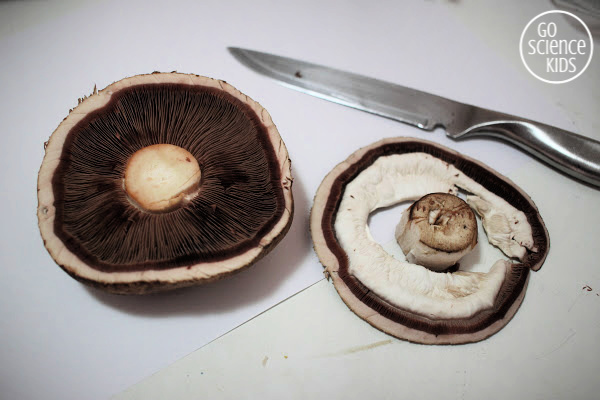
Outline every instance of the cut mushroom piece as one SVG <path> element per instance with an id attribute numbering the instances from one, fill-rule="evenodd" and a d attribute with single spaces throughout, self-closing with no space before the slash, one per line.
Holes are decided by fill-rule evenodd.
<path id="1" fill-rule="evenodd" d="M 324 179 L 317 192 L 311 214 L 311 232 L 316 252 L 344 302 L 358 315 L 374 326 L 394 336 L 414 342 L 430 344 L 456 344 L 481 340 L 497 332 L 513 317 L 524 297 L 530 269 L 537 270 L 545 260 L 549 247 L 548 233 L 533 201 L 509 179 L 477 161 L 435 143 L 409 138 L 395 138 L 381 141 L 359 150 L 334 168 Z M 456 195 L 460 188 L 468 193 L 467 202 L 480 216 L 490 242 L 500 248 L 507 257 L 493 264 L 487 273 L 460 271 L 452 273 L 434 272 L 422 266 L 395 259 L 372 239 L 367 224 L 369 215 L 376 209 L 419 198 L 429 193 L 448 193 Z"/>
<path id="2" fill-rule="evenodd" d="M 66 272 L 79 281 L 115 293 L 147 293 L 212 281 L 233 273 L 256 262 L 273 248 L 290 228 L 293 212 L 291 165 L 286 148 L 268 112 L 259 104 L 225 82 L 195 75 L 175 73 L 154 73 L 123 79 L 83 99 L 62 122 L 49 139 L 38 177 L 38 221 L 44 244 L 52 257 Z"/>
<path id="3" fill-rule="evenodd" d="M 411 205 L 408 209 L 403 212 L 401 219 L 396 229 L 395 236 L 406 257 L 407 261 L 424 266 L 435 271 L 442 271 L 454 265 L 474 248 L 477 243 L 477 223 L 475 215 L 471 208 L 459 197 L 446 193 L 432 193 L 424 196 Z"/>

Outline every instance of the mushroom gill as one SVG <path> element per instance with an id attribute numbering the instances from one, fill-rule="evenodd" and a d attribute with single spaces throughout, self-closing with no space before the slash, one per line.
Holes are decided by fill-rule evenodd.
<path id="1" fill-rule="evenodd" d="M 540 269 L 548 250 L 548 233 L 532 200 L 511 181 L 479 162 L 437 144 L 412 138 L 396 138 L 381 141 L 359 150 L 337 166 L 325 178 L 318 189 L 311 214 L 311 231 L 315 250 L 341 297 L 354 312 L 374 326 L 394 336 L 416 342 L 434 344 L 465 343 L 484 339 L 501 329 L 515 313 L 523 298 L 529 277 L 529 269 Z M 395 259 L 373 240 L 367 226 L 368 215 L 375 210 L 408 200 L 415 200 L 431 193 L 448 193 L 455 196 L 460 188 L 470 194 L 465 200 L 480 216 L 491 243 L 498 246 L 508 258 L 496 261 L 487 273 L 460 271 L 449 273 L 434 272 L 422 266 Z M 440 214 L 423 208 L 422 212 L 435 223 Z M 471 246 L 472 236 L 466 235 L 462 248 Z M 497 224 L 501 217 L 507 223 Z M 429 243 L 443 247 L 434 240 Z M 445 250 L 457 250 L 446 245 Z M 457 203 L 458 211 L 464 207 Z"/>
<path id="2" fill-rule="evenodd" d="M 50 138 L 38 178 L 38 220 L 44 242 L 53 259 L 68 273 L 82 282 L 117 293 L 146 293 L 215 280 L 250 265 L 263 256 L 285 235 L 291 223 L 293 209 L 291 168 L 286 148 L 267 111 L 257 103 L 225 82 L 199 76 L 175 73 L 155 73 L 123 79 L 84 99 L 59 126 Z"/>

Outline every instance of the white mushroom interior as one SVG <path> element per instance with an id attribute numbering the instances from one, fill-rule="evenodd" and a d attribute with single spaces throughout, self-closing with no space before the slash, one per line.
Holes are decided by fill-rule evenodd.
<path id="1" fill-rule="evenodd" d="M 498 247 L 509 257 L 523 259 L 529 250 L 534 251 L 532 231 L 525 215 L 500 197 L 492 193 L 453 166 L 428 154 L 422 153 L 407 153 L 380 157 L 346 185 L 335 220 L 335 232 L 340 245 L 348 255 L 349 271 L 369 289 L 391 304 L 424 316 L 438 318 L 467 318 L 484 309 L 491 307 L 511 266 L 511 262 L 507 260 L 498 260 L 487 273 L 458 271 L 454 273 L 437 273 L 418 265 L 398 260 L 384 250 L 371 236 L 368 226 L 369 215 L 378 208 L 387 207 L 404 201 L 417 199 L 428 193 L 441 192 L 457 194 L 459 188 L 470 193 L 465 200 L 481 218 L 490 243 Z"/>

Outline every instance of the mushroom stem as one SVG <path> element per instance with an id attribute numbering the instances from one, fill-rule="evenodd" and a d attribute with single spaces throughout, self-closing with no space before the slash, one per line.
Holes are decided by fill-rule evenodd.
<path id="1" fill-rule="evenodd" d="M 433 193 L 425 196 L 418 200 L 403 213 L 395 233 L 396 238 L 406 257 L 409 262 L 421 265 L 435 271 L 441 271 L 453 265 L 461 258 L 473 249 L 477 243 L 477 223 L 473 211 L 463 200 L 454 195 L 443 193 Z"/>
<path id="2" fill-rule="evenodd" d="M 183 200 L 191 198 L 198 192 L 201 174 L 198 162 L 191 153 L 181 147 L 169 144 L 158 144 L 145 147 L 133 154 L 127 164 L 123 184 L 125 190 L 132 203 L 145 211 L 152 212 L 162 212 L 169 211 L 181 204 Z"/>

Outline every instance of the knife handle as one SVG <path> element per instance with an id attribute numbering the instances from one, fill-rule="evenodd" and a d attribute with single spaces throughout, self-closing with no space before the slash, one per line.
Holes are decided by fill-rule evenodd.
<path id="1" fill-rule="evenodd" d="M 478 120 L 486 120 L 491 122 L 480 122 L 463 132 L 460 137 L 480 135 L 484 134 L 508 141 L 518 146 L 565 173 L 600 188 L 600 142 L 556 127 L 491 111 L 480 109 L 483 113 L 477 113 Z M 490 113 L 494 115 L 481 115 Z"/>

